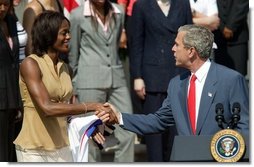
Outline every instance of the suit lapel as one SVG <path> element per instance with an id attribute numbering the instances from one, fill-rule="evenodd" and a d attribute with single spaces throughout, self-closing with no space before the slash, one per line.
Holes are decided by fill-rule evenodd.
<path id="1" fill-rule="evenodd" d="M 152 10 L 150 10 L 155 12 L 151 12 L 153 17 L 158 18 L 155 20 L 159 20 L 167 18 L 166 17 L 162 11 L 156 0 L 150 0 L 150 8 L 151 6 Z"/>
<path id="2" fill-rule="evenodd" d="M 201 98 L 202 96 L 200 103 L 198 119 L 197 124 L 196 132 L 197 136 L 199 134 L 204 123 L 207 118 L 207 116 L 214 98 L 216 93 L 216 87 L 217 79 L 216 67 L 214 63 L 212 61 L 210 69 L 208 73 L 202 93 Z"/>
<path id="3" fill-rule="evenodd" d="M 107 40 L 109 40 L 111 36 L 113 31 L 112 30 L 109 26 L 108 29 L 108 31 L 106 32 L 104 32 L 103 28 L 100 24 L 98 27 L 98 34 L 100 37 L 102 39 L 107 42 L 109 41 Z"/>
<path id="4" fill-rule="evenodd" d="M 13 54 L 11 54 L 14 61 L 18 60 L 19 58 L 19 54 L 15 54 L 18 53 L 19 46 L 18 48 L 19 44 L 18 37 L 16 36 L 14 37 L 12 37 L 13 46 L 12 51 L 10 47 L 10 52 Z"/>
<path id="5" fill-rule="evenodd" d="M 12 42 L 13 46 L 12 49 L 10 46 L 3 32 L 0 30 L 0 35 L 2 36 L 1 38 L 3 39 L 3 43 L 0 44 L 2 45 L 6 45 L 6 47 L 13 62 L 17 59 L 16 58 L 15 55 L 18 56 L 18 55 L 14 54 L 17 52 L 18 46 L 17 48 L 18 44 L 18 40 L 17 35 L 13 37 L 11 37 Z M 11 28 L 10 27 L 10 32 L 8 32 L 12 35 L 10 36 L 13 36 L 13 32 Z"/>
<path id="6" fill-rule="evenodd" d="M 12 54 L 12 52 L 8 42 L 4 34 L 0 28 L 0 37 L 2 40 L 1 45 L 5 46 L 3 45 L 7 46 L 4 48 L 8 48 L 8 52 L 9 52 L 11 56 Z"/>
<path id="7" fill-rule="evenodd" d="M 156 0 L 150 0 L 150 6 L 152 9 L 150 10 L 154 12 L 151 12 L 152 20 L 155 21 L 159 23 L 158 25 L 161 25 L 167 29 L 171 31 L 175 31 L 175 28 L 171 26 L 174 26 L 175 24 L 174 25 L 175 20 L 174 19 L 172 23 L 172 17 L 169 15 L 172 15 L 172 13 L 175 7 L 174 8 L 175 3 L 174 0 L 171 0 L 171 3 L 168 15 L 166 17 L 164 14 L 161 9 Z"/>
<path id="8" fill-rule="evenodd" d="M 178 110 L 181 111 L 182 111 L 184 116 L 185 121 L 187 124 L 189 135 L 193 134 L 192 133 L 192 132 L 189 116 L 187 105 L 188 84 L 189 78 L 191 73 L 189 72 L 187 73 L 182 76 L 181 75 L 181 80 L 183 80 L 181 84 L 181 89 L 179 97 L 179 99 L 182 104 L 181 106 L 183 107 L 182 110 Z"/>
<path id="9" fill-rule="evenodd" d="M 149 11 L 153 11 L 151 13 L 152 18 L 151 16 L 152 20 L 153 20 L 159 23 L 158 25 L 162 25 L 167 28 L 168 27 L 167 24 L 168 24 L 167 21 L 168 19 L 167 18 L 162 11 L 158 4 L 156 0 L 150 0 L 150 7 L 153 8 Z"/>
<path id="10" fill-rule="evenodd" d="M 109 40 L 113 39 L 111 38 L 115 30 L 116 32 L 119 27 L 119 24 L 121 24 L 117 22 L 121 20 L 120 16 L 121 18 L 121 15 L 117 14 L 115 14 L 116 19 L 115 20 L 117 21 L 113 21 L 113 15 L 110 19 L 110 23 L 109 23 L 110 25 L 108 27 L 108 31 L 105 33 L 103 30 L 102 24 L 101 26 L 98 22 L 98 33 L 99 37 L 105 41 L 105 42 L 109 42 Z"/>

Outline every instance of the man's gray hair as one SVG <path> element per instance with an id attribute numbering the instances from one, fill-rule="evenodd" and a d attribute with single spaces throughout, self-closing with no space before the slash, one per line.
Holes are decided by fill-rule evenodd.
<path id="1" fill-rule="evenodd" d="M 178 29 L 178 33 L 179 32 L 183 31 L 187 33 L 185 35 L 183 38 L 183 43 L 186 48 L 194 47 L 200 55 L 201 58 L 208 58 L 211 56 L 213 43 L 214 41 L 214 36 L 212 32 L 208 29 L 202 26 L 192 24 L 190 25 L 186 25 L 182 26 Z"/>

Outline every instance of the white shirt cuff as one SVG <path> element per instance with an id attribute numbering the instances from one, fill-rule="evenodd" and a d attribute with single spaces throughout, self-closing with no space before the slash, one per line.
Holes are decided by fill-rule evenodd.
<path id="1" fill-rule="evenodd" d="M 122 117 L 122 115 L 119 111 L 119 125 L 124 125 Z"/>

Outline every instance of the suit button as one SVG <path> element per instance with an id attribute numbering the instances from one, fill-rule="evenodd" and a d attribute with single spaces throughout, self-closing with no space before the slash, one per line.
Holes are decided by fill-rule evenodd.
<path id="1" fill-rule="evenodd" d="M 108 67 L 111 67 L 110 63 L 109 65 L 108 63 Z"/>
<path id="2" fill-rule="evenodd" d="M 106 46 L 109 46 L 109 44 L 106 44 Z"/>
<path id="3" fill-rule="evenodd" d="M 164 49 L 161 49 L 161 53 L 164 53 Z"/>
<path id="4" fill-rule="evenodd" d="M 107 57 L 110 57 L 110 55 L 107 55 Z"/>

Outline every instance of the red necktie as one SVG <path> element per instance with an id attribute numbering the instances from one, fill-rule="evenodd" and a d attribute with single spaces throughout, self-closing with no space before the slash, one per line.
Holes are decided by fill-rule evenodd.
<path id="1" fill-rule="evenodd" d="M 189 90 L 188 101 L 188 107 L 190 122 L 191 122 L 191 126 L 193 134 L 195 134 L 196 129 L 195 124 L 196 120 L 195 122 L 196 116 L 196 101 L 195 88 L 196 90 L 195 85 L 195 80 L 198 78 L 193 74 L 191 78 Z"/>

